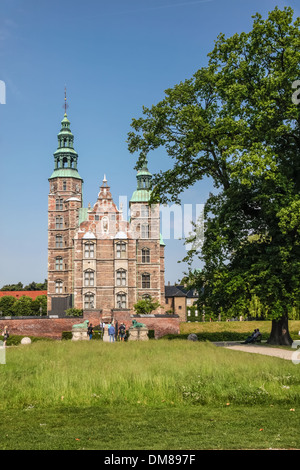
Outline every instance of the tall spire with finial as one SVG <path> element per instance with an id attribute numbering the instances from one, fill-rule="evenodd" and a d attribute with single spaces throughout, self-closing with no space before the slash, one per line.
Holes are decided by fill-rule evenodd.
<path id="1" fill-rule="evenodd" d="M 131 202 L 147 202 L 150 200 L 151 192 L 151 188 L 150 190 L 151 184 L 152 175 L 148 169 L 148 162 L 146 156 L 143 156 L 142 161 L 142 165 L 141 169 L 137 173 L 137 188 L 134 192 L 130 201 Z"/>
<path id="2" fill-rule="evenodd" d="M 67 98 L 66 87 L 65 85 L 65 90 L 64 105 L 65 113 L 64 115 L 66 118 L 67 114 L 67 109 L 69 106 L 67 103 Z"/>

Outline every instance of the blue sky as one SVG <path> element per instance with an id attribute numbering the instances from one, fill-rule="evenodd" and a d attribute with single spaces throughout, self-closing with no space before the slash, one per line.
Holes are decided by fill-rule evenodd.
<path id="1" fill-rule="evenodd" d="M 134 165 L 137 157 L 129 154 L 126 141 L 132 119 L 142 116 L 142 106 L 151 106 L 163 98 L 165 90 L 192 76 L 195 71 L 207 63 L 207 55 L 212 49 L 218 34 L 222 32 L 227 36 L 250 30 L 253 22 L 251 16 L 260 11 L 264 18 L 275 7 L 291 6 L 298 17 L 297 2 L 292 0 L 286 2 L 269 0 L 173 0 L 0 0 L 0 79 L 6 84 L 6 104 L 0 104 L 0 166 L 1 178 L 0 191 L 1 213 L 0 248 L 0 285 L 21 281 L 26 284 L 32 281 L 41 282 L 47 277 L 47 199 L 49 188 L 48 179 L 53 169 L 53 154 L 57 147 L 57 136 L 63 116 L 64 88 L 66 84 L 69 105 L 68 114 L 75 139 L 75 148 L 79 155 L 79 172 L 84 180 L 84 205 L 95 203 L 104 173 L 107 177 L 116 205 L 122 196 L 129 200 L 136 186 Z M 186 267 L 178 262 L 186 253 L 182 240 L 175 239 L 172 230 L 170 240 L 166 240 L 166 282 L 175 283 L 181 276 Z M 195 206 L 205 202 L 212 187 L 209 181 L 203 181 L 184 193 L 182 199 L 183 215 L 185 204 Z M 149 156 L 149 170 L 153 172 L 168 168 L 170 162 L 163 151 L 158 151 Z"/>

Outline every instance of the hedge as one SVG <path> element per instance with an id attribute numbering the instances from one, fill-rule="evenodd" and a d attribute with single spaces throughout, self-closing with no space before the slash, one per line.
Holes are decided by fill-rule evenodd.
<path id="1" fill-rule="evenodd" d="M 249 335 L 241 333 L 235 332 L 214 332 L 210 333 L 204 332 L 206 333 L 196 333 L 199 341 L 221 342 L 236 341 L 244 341 Z M 161 337 L 160 339 L 175 340 L 173 339 L 186 340 L 191 333 L 187 333 L 183 334 L 168 334 Z M 262 341 L 269 339 L 269 334 L 262 333 Z"/>
<path id="2" fill-rule="evenodd" d="M 41 337 L 30 336 L 26 335 L 10 335 L 6 342 L 6 345 L 9 346 L 17 346 L 21 344 L 21 340 L 25 337 L 29 337 L 31 340 L 33 344 L 33 342 L 42 341 L 55 341 L 51 338 Z M 0 336 L 0 340 L 3 341 L 5 341 L 4 340 L 3 336 Z"/>

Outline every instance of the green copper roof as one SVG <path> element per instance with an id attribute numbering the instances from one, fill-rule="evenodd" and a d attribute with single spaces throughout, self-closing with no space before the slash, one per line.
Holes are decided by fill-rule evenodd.
<path id="1" fill-rule="evenodd" d="M 73 146 L 74 141 L 74 137 L 70 129 L 70 122 L 67 117 L 66 112 L 63 119 L 61 122 L 61 129 L 58 135 L 58 147 L 54 154 L 54 170 L 49 180 L 54 178 L 61 177 L 65 178 L 70 177 L 82 180 L 77 170 L 78 155 Z"/>
<path id="2" fill-rule="evenodd" d="M 162 234 L 160 234 L 160 245 L 165 246 L 165 244 L 162 237 Z"/>
<path id="3" fill-rule="evenodd" d="M 66 155 L 70 153 L 76 156 L 77 156 L 77 152 L 72 148 L 70 147 L 63 147 L 59 148 L 55 151 L 54 156 L 60 155 Z"/>
<path id="4" fill-rule="evenodd" d="M 152 175 L 148 170 L 148 169 L 143 168 L 137 172 L 137 176 L 147 176 L 152 177 Z"/>
<path id="5" fill-rule="evenodd" d="M 54 170 L 50 178 L 48 179 L 51 179 L 59 177 L 70 177 L 82 180 L 77 170 L 76 169 L 66 168 L 59 168 Z"/>
<path id="6" fill-rule="evenodd" d="M 88 219 L 88 208 L 80 208 L 79 211 L 78 225 L 80 225 L 80 224 Z"/>
<path id="7" fill-rule="evenodd" d="M 132 196 L 130 200 L 130 202 L 147 202 L 150 200 L 151 192 L 150 190 L 142 189 L 138 189 L 134 191 Z"/>
<path id="8" fill-rule="evenodd" d="M 133 193 L 132 198 L 131 196 L 130 202 L 149 202 L 151 194 L 150 184 L 152 176 L 152 174 L 148 171 L 146 158 L 144 158 L 144 160 L 142 168 L 138 171 L 136 176 L 137 180 L 137 188 Z"/>

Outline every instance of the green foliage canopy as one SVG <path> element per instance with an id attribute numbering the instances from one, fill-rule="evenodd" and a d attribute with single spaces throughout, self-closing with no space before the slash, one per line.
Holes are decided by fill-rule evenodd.
<path id="1" fill-rule="evenodd" d="M 300 294 L 299 282 L 300 264 L 299 238 L 300 232 L 300 106 L 292 100 L 294 82 L 300 78 L 300 18 L 295 19 L 292 8 L 286 7 L 282 10 L 275 8 L 265 20 L 257 13 L 253 18 L 253 30 L 225 38 L 224 33 L 218 36 L 213 50 L 208 56 L 208 65 L 198 70 L 193 77 L 167 90 L 163 100 L 150 108 L 143 107 L 143 117 L 132 120 L 132 130 L 127 137 L 130 152 L 139 152 L 138 168 L 146 155 L 162 146 L 173 161 L 173 168 L 153 175 L 153 201 L 166 203 L 170 201 L 179 202 L 181 192 L 206 177 L 213 179 L 216 191 L 205 203 L 205 232 L 203 246 L 199 255 L 204 262 L 204 268 L 195 281 L 196 285 L 205 287 L 202 300 L 215 316 L 223 309 L 231 315 L 244 314 L 250 300 L 255 294 L 268 309 L 272 319 L 279 320 L 288 315 L 288 311 L 295 305 Z M 195 256 L 195 249 L 188 255 Z"/>
<path id="2" fill-rule="evenodd" d="M 134 309 L 137 314 L 150 314 L 159 307 L 160 307 L 160 303 L 156 300 L 150 296 L 139 300 L 138 301 L 134 306 Z"/>

